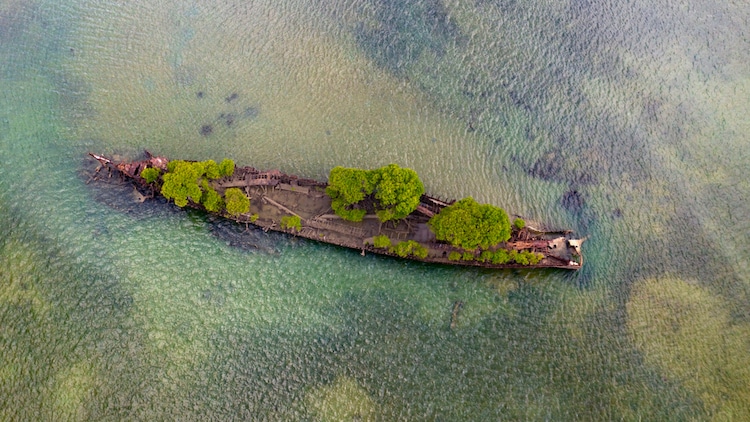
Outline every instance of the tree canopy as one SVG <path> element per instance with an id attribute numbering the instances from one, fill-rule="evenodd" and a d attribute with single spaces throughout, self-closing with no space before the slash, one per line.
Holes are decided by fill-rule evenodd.
<path id="1" fill-rule="evenodd" d="M 229 214 L 236 216 L 249 212 L 250 206 L 250 201 L 243 191 L 238 188 L 230 188 L 225 191 L 226 209 Z"/>
<path id="2" fill-rule="evenodd" d="M 374 187 L 370 180 L 368 171 L 359 169 L 337 166 L 331 170 L 329 177 L 329 184 L 325 191 L 332 198 L 332 207 L 335 213 L 346 220 L 355 221 L 361 221 L 366 213 L 364 208 L 357 207 L 357 204 L 364 200 L 366 196 L 371 195 Z"/>
<path id="3" fill-rule="evenodd" d="M 203 204 L 208 211 L 220 212 L 224 205 L 224 201 L 219 193 L 209 185 L 208 180 L 231 176 L 234 171 L 234 164 L 232 160 L 225 159 L 219 164 L 212 160 L 208 160 L 200 162 L 175 160 L 168 162 L 167 173 L 164 174 L 161 192 L 165 198 L 174 200 L 176 205 L 183 207 L 187 205 L 189 199 L 196 203 Z M 147 169 L 141 175 L 148 181 L 153 174 L 145 174 Z M 156 175 L 158 178 L 158 169 Z"/>
<path id="4" fill-rule="evenodd" d="M 221 163 L 217 164 L 214 160 L 209 160 L 202 162 L 205 168 L 205 174 L 208 179 L 217 179 L 223 177 L 227 177 L 232 175 L 234 171 L 234 162 L 228 159 L 224 159 Z"/>
<path id="5" fill-rule="evenodd" d="M 223 159 L 219 165 L 219 175 L 222 177 L 229 177 L 233 175 L 235 168 L 235 164 L 233 160 L 229 159 Z"/>
<path id="6" fill-rule="evenodd" d="M 374 170 L 365 170 L 352 168 L 336 167 L 330 171 L 329 184 L 326 191 L 332 200 L 332 207 L 335 213 L 345 219 L 352 221 L 361 221 L 367 212 L 365 199 L 370 199 L 376 213 L 382 222 L 404 218 L 414 211 L 419 204 L 420 198 L 424 191 L 424 187 L 416 172 L 412 169 L 402 168 L 395 164 L 391 164 Z"/>
<path id="7" fill-rule="evenodd" d="M 454 246 L 469 250 L 473 250 L 479 247 L 486 249 L 501 242 L 507 241 L 510 237 L 511 231 L 510 222 L 506 212 L 502 209 L 488 204 L 478 204 L 473 198 L 467 197 L 445 208 L 439 213 L 431 218 L 428 223 L 438 240 L 449 242 Z"/>
<path id="8" fill-rule="evenodd" d="M 381 221 L 386 221 L 400 219 L 404 218 L 416 209 L 420 202 L 421 195 L 424 193 L 424 187 L 416 172 L 412 169 L 399 167 L 397 164 L 392 164 L 373 171 L 373 176 L 375 188 L 375 198 L 377 201 L 377 215 Z"/>
<path id="9" fill-rule="evenodd" d="M 199 204 L 203 193 L 199 185 L 200 180 L 205 171 L 204 163 L 175 160 L 168 163 L 168 171 L 163 177 L 164 183 L 161 190 L 162 195 L 168 199 L 174 199 L 176 205 L 183 207 L 187 205 L 189 199 Z"/>
<path id="10" fill-rule="evenodd" d="M 224 201 L 221 195 L 209 185 L 207 180 L 204 179 L 202 182 L 203 196 L 202 194 L 202 203 L 208 211 L 215 212 L 220 212 L 224 207 Z"/>

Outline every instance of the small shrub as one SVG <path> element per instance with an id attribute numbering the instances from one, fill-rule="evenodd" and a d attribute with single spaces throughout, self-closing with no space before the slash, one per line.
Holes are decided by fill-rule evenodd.
<path id="1" fill-rule="evenodd" d="M 476 258 L 475 257 L 474 253 L 470 252 L 464 252 L 462 256 L 462 260 L 467 261 L 472 261 Z"/>
<path id="2" fill-rule="evenodd" d="M 259 214 L 255 213 L 250 216 L 250 222 L 253 223 L 257 221 L 259 217 Z"/>
<path id="3" fill-rule="evenodd" d="M 461 260 L 462 256 L 462 254 L 456 251 L 449 252 L 448 259 L 452 261 L 457 261 Z"/>
<path id="4" fill-rule="evenodd" d="M 523 229 L 526 225 L 525 221 L 524 220 L 520 218 L 516 218 L 514 221 L 514 226 L 519 230 Z"/>
<path id="5" fill-rule="evenodd" d="M 398 244 L 391 248 L 391 252 L 395 253 L 399 256 L 404 258 L 408 256 L 411 252 L 411 245 L 406 242 L 399 242 Z"/>
<path id="6" fill-rule="evenodd" d="M 540 253 L 534 253 L 530 252 L 529 260 L 531 265 L 535 265 L 539 263 L 544 257 L 544 255 Z"/>
<path id="7" fill-rule="evenodd" d="M 514 262 L 521 265 L 535 265 L 539 263 L 544 257 L 543 253 L 539 253 L 528 251 L 521 251 L 511 250 L 507 255 L 507 262 Z"/>
<path id="8" fill-rule="evenodd" d="M 510 260 L 510 255 L 507 250 L 503 249 L 499 249 L 494 252 L 491 260 L 493 264 L 498 265 L 507 264 Z"/>
<path id="9" fill-rule="evenodd" d="M 426 257 L 428 252 L 427 249 L 418 242 L 412 240 L 400 242 L 389 250 L 394 253 L 395 253 L 399 256 L 404 258 L 411 255 L 422 258 Z"/>
<path id="10" fill-rule="evenodd" d="M 141 173 L 141 177 L 145 179 L 147 183 L 153 183 L 159 178 L 160 174 L 161 173 L 159 169 L 151 167 L 147 168 L 145 168 Z"/>
<path id="11" fill-rule="evenodd" d="M 373 238 L 373 246 L 376 248 L 389 248 L 393 245 L 392 244 L 391 240 L 385 235 L 378 235 Z"/>
<path id="12" fill-rule="evenodd" d="M 412 253 L 415 257 L 422 259 L 424 259 L 427 257 L 429 250 L 420 244 L 416 245 Z"/>
<path id="13" fill-rule="evenodd" d="M 230 160 L 225 160 L 218 166 L 212 159 L 200 162 L 177 160 L 172 160 L 167 165 L 167 172 L 162 176 L 163 184 L 161 190 L 163 196 L 168 199 L 173 199 L 176 205 L 183 207 L 191 200 L 196 203 L 202 203 L 209 211 L 220 211 L 223 206 L 214 194 L 208 193 L 207 180 L 215 179 L 225 175 L 231 175 L 234 170 L 234 163 Z M 145 169 L 140 175 L 150 183 L 159 179 L 159 169 Z M 241 203 L 237 203 L 238 211 L 244 208 Z M 207 192 L 210 198 L 201 198 Z M 230 214 L 238 215 L 243 212 L 235 213 L 230 210 Z M 247 205 L 249 210 L 249 199 Z"/>
<path id="14" fill-rule="evenodd" d="M 487 204 L 479 204 L 469 196 L 443 209 L 429 220 L 428 224 L 438 240 L 447 242 L 454 246 L 467 250 L 473 250 L 479 247 L 486 249 L 508 240 L 511 234 L 511 226 L 507 214 L 503 209 Z"/>
<path id="15" fill-rule="evenodd" d="M 494 255 L 492 251 L 486 250 L 480 254 L 479 260 L 482 262 L 491 262 L 492 259 Z"/>
<path id="16" fill-rule="evenodd" d="M 529 261 L 528 257 L 525 252 L 520 252 L 513 250 L 512 252 L 511 250 L 511 255 L 514 261 L 519 264 L 524 265 L 529 265 Z"/>
<path id="17" fill-rule="evenodd" d="M 294 215 L 296 216 L 285 216 L 281 218 L 281 229 L 295 229 L 296 231 L 300 231 L 302 227 L 301 222 L 301 217 Z"/>

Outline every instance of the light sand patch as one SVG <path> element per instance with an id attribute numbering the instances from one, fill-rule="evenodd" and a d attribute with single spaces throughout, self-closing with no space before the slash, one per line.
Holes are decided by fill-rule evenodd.
<path id="1" fill-rule="evenodd" d="M 70 367 L 65 369 L 59 373 L 55 377 L 53 394 L 51 398 L 53 407 L 50 415 L 54 420 L 87 420 L 87 415 L 86 406 L 93 397 L 95 386 L 95 382 L 90 365 L 84 362 L 80 362 Z"/>
<path id="2" fill-rule="evenodd" d="M 50 306 L 39 292 L 35 275 L 36 263 L 41 261 L 42 257 L 27 244 L 18 240 L 14 239 L 7 242 L 4 247 L 0 248 L 0 307 L 7 307 L 14 306 L 22 309 L 26 308 L 36 316 L 41 318 L 49 312 Z"/>
<path id="3" fill-rule="evenodd" d="M 354 379 L 344 376 L 339 376 L 332 384 L 320 387 L 308 393 L 306 399 L 307 405 L 317 421 L 372 421 L 377 419 L 377 406 L 365 389 L 358 385 Z"/>
<path id="4" fill-rule="evenodd" d="M 642 352 L 647 363 L 660 369 L 665 376 L 680 382 L 700 399 L 709 413 L 721 420 L 747 420 L 750 416 L 750 356 L 747 352 L 750 342 L 750 325 L 746 323 L 734 323 L 726 304 L 719 298 L 693 282 L 666 276 L 637 282 L 632 289 L 630 300 L 627 305 L 629 334 L 635 346 Z"/>

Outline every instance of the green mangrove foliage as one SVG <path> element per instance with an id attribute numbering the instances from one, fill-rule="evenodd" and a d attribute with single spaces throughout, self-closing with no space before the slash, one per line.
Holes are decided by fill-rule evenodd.
<path id="1" fill-rule="evenodd" d="M 325 191 L 332 198 L 332 208 L 336 214 L 344 219 L 352 221 L 362 221 L 363 218 L 367 211 L 360 206 L 360 202 L 364 200 L 366 196 L 372 194 L 374 187 L 368 176 L 368 171 L 364 170 L 337 166 L 330 171 L 328 186 Z"/>
<path id="2" fill-rule="evenodd" d="M 516 218 L 513 223 L 515 227 L 519 230 L 522 230 L 524 227 L 525 229 L 526 224 L 524 220 L 520 218 Z"/>
<path id="3" fill-rule="evenodd" d="M 413 240 L 409 240 L 407 241 L 403 241 L 390 248 L 389 251 L 396 254 L 401 257 L 405 258 L 411 255 L 412 256 L 423 259 L 427 257 L 428 253 L 428 249 L 421 245 L 420 243 Z"/>
<path id="4" fill-rule="evenodd" d="M 201 179 L 205 172 L 205 168 L 202 162 L 189 162 L 177 160 L 171 161 L 168 165 L 168 171 L 163 177 L 164 183 L 161 190 L 162 195 L 168 199 L 173 199 L 176 205 L 183 207 L 187 205 L 189 199 L 196 203 L 200 203 L 203 192 L 199 185 Z"/>
<path id="5" fill-rule="evenodd" d="M 536 265 L 544 258 L 544 254 L 527 251 L 520 251 L 511 250 L 510 253 L 510 258 L 517 263 L 523 265 Z"/>
<path id="6" fill-rule="evenodd" d="M 208 160 L 204 162 L 206 171 L 206 176 L 210 179 L 217 179 L 223 177 L 228 177 L 233 175 L 234 169 L 234 162 L 228 159 L 224 159 L 221 163 L 217 164 L 212 160 Z"/>
<path id="7" fill-rule="evenodd" d="M 294 215 L 296 216 L 282 216 L 280 223 L 282 229 L 294 229 L 299 232 L 302 228 L 301 221 L 301 217 Z"/>
<path id="8" fill-rule="evenodd" d="M 479 247 L 487 249 L 510 238 L 511 230 L 510 222 L 506 212 L 502 209 L 488 204 L 478 204 L 472 197 L 467 197 L 445 208 L 429 220 L 428 224 L 439 240 L 448 242 L 454 246 L 469 250 L 474 250 Z"/>
<path id="9" fill-rule="evenodd" d="M 523 251 L 499 249 L 486 256 L 488 256 L 488 260 L 494 264 L 504 264 L 514 262 L 523 265 L 536 265 L 544 258 L 544 254 L 528 251 Z"/>
<path id="10" fill-rule="evenodd" d="M 161 193 L 165 198 L 174 200 L 176 205 L 183 207 L 187 205 L 189 199 L 196 203 L 203 204 L 207 210 L 214 212 L 220 212 L 224 206 L 224 202 L 220 194 L 210 187 L 207 181 L 219 178 L 231 176 L 234 171 L 234 164 L 232 160 L 225 159 L 219 164 L 212 160 L 197 162 L 175 160 L 168 163 L 167 171 L 162 178 L 164 182 L 161 189 Z M 142 171 L 141 175 L 147 182 L 151 183 L 159 177 L 159 170 L 148 168 Z"/>
<path id="11" fill-rule="evenodd" d="M 224 207 L 224 201 L 221 195 L 209 185 L 207 180 L 203 179 L 201 184 L 203 192 L 202 199 L 202 203 L 208 211 L 213 212 L 220 212 Z"/>
<path id="12" fill-rule="evenodd" d="M 511 256 L 510 252 L 504 249 L 498 249 L 492 253 L 490 260 L 494 264 L 498 265 L 507 263 L 511 261 Z"/>
<path id="13" fill-rule="evenodd" d="M 250 206 L 250 201 L 243 191 L 238 188 L 230 188 L 225 191 L 226 211 L 233 216 L 237 216 L 249 212 Z"/>
<path id="14" fill-rule="evenodd" d="M 219 173 L 221 177 L 230 177 L 233 175 L 235 168 L 235 164 L 233 160 L 229 159 L 223 159 L 219 165 Z"/>
<path id="15" fill-rule="evenodd" d="M 395 164 L 390 164 L 377 170 L 371 171 L 375 186 L 376 212 L 381 222 L 393 220 L 403 219 L 416 209 L 420 202 L 420 198 L 424 192 L 424 187 L 416 172 L 412 169 L 402 168 Z"/>
<path id="16" fill-rule="evenodd" d="M 420 198 L 424 191 L 424 187 L 416 172 L 412 169 L 402 168 L 395 164 L 391 164 L 374 170 L 365 170 L 352 168 L 336 167 L 331 170 L 329 177 L 329 185 L 326 189 L 326 193 L 331 197 L 333 211 L 344 219 L 352 221 L 361 221 L 368 211 L 366 198 L 372 201 L 374 210 L 382 222 L 404 218 L 416 209 L 419 204 Z"/>
<path id="17" fill-rule="evenodd" d="M 390 252 L 404 258 L 411 256 L 423 259 L 427 257 L 428 253 L 428 249 L 415 240 L 402 241 L 394 245 L 393 244 L 390 238 L 385 235 L 378 235 L 373 238 L 373 245 L 375 248 L 386 249 Z"/>
<path id="18" fill-rule="evenodd" d="M 141 177 L 145 179 L 147 183 L 154 183 L 159 177 L 161 173 L 159 169 L 157 168 L 149 167 L 144 169 L 141 173 Z"/>
<path id="19" fill-rule="evenodd" d="M 391 240 L 385 235 L 378 235 L 373 238 L 373 246 L 376 248 L 389 248 L 393 245 L 392 244 Z"/>
<path id="20" fill-rule="evenodd" d="M 500 248 L 494 251 L 490 250 L 484 250 L 477 256 L 475 253 L 468 251 L 461 253 L 457 251 L 453 251 L 448 255 L 448 259 L 454 261 L 476 261 L 498 265 L 513 263 L 524 265 L 537 265 L 545 256 L 540 253 L 528 251 L 509 250 Z"/>

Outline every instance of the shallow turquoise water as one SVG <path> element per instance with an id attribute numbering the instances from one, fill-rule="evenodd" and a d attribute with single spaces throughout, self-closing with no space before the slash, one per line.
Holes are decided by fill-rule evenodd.
<path id="1" fill-rule="evenodd" d="M 0 4 L 0 363 L 0 420 L 203 419 L 407 419 L 412 420 L 712 418 L 744 419 L 750 412 L 750 361 L 749 254 L 743 246 L 750 234 L 747 178 L 750 99 L 748 8 L 741 2 L 723 5 L 561 2 L 461 2 L 425 0 L 404 5 L 396 1 L 171 2 L 7 2 Z M 533 220 L 587 235 L 585 268 L 575 274 L 557 271 L 483 271 L 407 263 L 233 226 L 159 202 L 135 203 L 130 187 L 116 183 L 87 183 L 94 166 L 85 156 L 88 151 L 134 157 L 143 149 L 172 157 L 199 159 L 231 157 L 239 163 L 323 179 L 334 165 L 373 167 L 392 162 L 417 169 L 430 193 L 445 197 L 472 196 Z M 464 302 L 458 327 L 450 330 L 452 304 Z"/>

